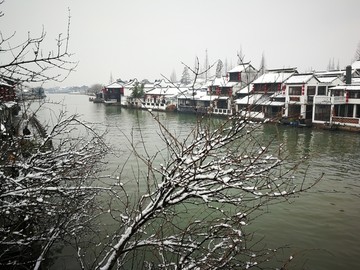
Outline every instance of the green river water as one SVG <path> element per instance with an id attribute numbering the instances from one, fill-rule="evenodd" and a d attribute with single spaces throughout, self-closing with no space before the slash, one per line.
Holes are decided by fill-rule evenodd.
<path id="1" fill-rule="evenodd" d="M 284 251 L 279 253 L 279 260 L 290 255 L 295 256 L 290 269 L 360 269 L 360 134 L 354 133 L 329 131 L 309 128 L 297 128 L 265 124 L 257 131 L 259 137 L 264 139 L 275 138 L 275 144 L 283 143 L 288 150 L 289 158 L 296 160 L 306 156 L 306 162 L 309 167 L 306 177 L 315 178 L 325 173 L 320 183 L 309 192 L 288 203 L 273 205 L 268 208 L 266 214 L 262 215 L 251 225 L 258 238 L 264 237 L 262 241 L 269 247 L 288 246 Z M 138 111 L 116 107 L 106 107 L 102 104 L 94 104 L 88 101 L 88 97 L 81 95 L 62 95 L 54 94 L 47 97 L 51 100 L 58 101 L 62 100 L 70 113 L 78 113 L 82 115 L 82 119 L 92 122 L 101 123 L 109 127 L 108 140 L 119 149 L 119 153 L 126 155 L 127 143 L 123 136 L 131 134 L 131 130 L 141 130 L 142 136 L 134 139 L 136 143 L 145 143 L 150 149 L 157 146 L 159 138 L 157 134 L 158 130 L 150 114 L 145 111 Z M 185 136 L 194 125 L 196 119 L 195 115 L 187 115 L 175 113 L 156 113 L 163 123 L 178 136 Z M 51 114 L 39 112 L 39 119 L 49 121 Z M 47 105 L 56 114 L 60 106 Z"/>

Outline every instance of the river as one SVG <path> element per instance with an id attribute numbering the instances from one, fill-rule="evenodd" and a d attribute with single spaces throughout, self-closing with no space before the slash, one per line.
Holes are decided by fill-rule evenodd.
<path id="1" fill-rule="evenodd" d="M 307 174 L 307 178 L 315 178 L 324 173 L 321 182 L 310 191 L 304 194 L 288 203 L 273 205 L 267 209 L 267 213 L 258 217 L 252 226 L 258 237 L 264 237 L 263 241 L 268 247 L 287 246 L 288 248 L 281 252 L 285 257 L 291 255 L 295 256 L 290 269 L 357 269 L 360 265 L 360 134 L 354 133 L 279 126 L 271 124 L 264 124 L 258 134 L 266 138 L 275 138 L 275 142 L 285 144 L 289 153 L 289 158 L 294 159 L 305 157 L 309 168 Z M 109 128 L 108 139 L 112 144 L 121 146 L 118 151 L 125 151 L 127 142 L 119 134 L 130 136 L 132 130 L 141 130 L 141 137 L 134 138 L 138 144 L 143 142 L 149 147 L 156 147 L 158 138 L 158 129 L 149 113 L 116 107 L 106 107 L 102 104 L 94 104 L 88 101 L 88 97 L 83 95 L 69 95 L 49 94 L 48 99 L 54 101 L 62 101 L 69 113 L 79 113 L 83 120 L 103 124 Z M 156 113 L 163 123 L 178 136 L 185 136 L 194 125 L 196 116 L 173 113 Z M 40 120 L 48 122 L 55 121 L 55 115 L 60 110 L 60 106 L 52 104 L 45 105 L 52 110 L 53 114 L 45 113 L 41 110 L 38 114 Z"/>

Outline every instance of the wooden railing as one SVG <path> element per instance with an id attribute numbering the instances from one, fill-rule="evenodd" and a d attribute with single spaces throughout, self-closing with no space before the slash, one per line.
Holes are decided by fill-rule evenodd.
<path id="1" fill-rule="evenodd" d="M 333 116 L 332 119 L 333 122 L 341 123 L 352 124 L 359 124 L 359 118 L 343 117 Z"/>

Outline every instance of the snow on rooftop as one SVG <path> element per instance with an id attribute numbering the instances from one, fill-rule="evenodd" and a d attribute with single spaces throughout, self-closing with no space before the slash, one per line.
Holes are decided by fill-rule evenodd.
<path id="1" fill-rule="evenodd" d="M 162 95 L 171 96 L 175 96 L 182 93 L 182 92 L 187 91 L 183 88 L 171 87 L 156 87 L 146 92 L 147 95 Z"/>
<path id="2" fill-rule="evenodd" d="M 238 82 L 227 82 L 226 85 L 226 87 L 232 87 L 239 84 Z"/>
<path id="3" fill-rule="evenodd" d="M 215 100 L 219 98 L 219 96 L 215 95 L 210 95 L 212 96 L 206 95 L 205 95 L 200 98 L 199 99 L 199 100 L 206 101 L 211 101 Z"/>
<path id="4" fill-rule="evenodd" d="M 194 90 L 194 94 L 192 90 L 187 89 L 183 89 L 183 90 L 179 96 L 177 97 L 180 99 L 189 99 L 200 100 L 203 96 L 207 96 L 207 92 L 205 91 Z"/>
<path id="5" fill-rule="evenodd" d="M 360 78 L 352 78 L 352 84 L 360 84 Z"/>
<path id="6" fill-rule="evenodd" d="M 252 94 L 254 95 L 249 95 L 240 99 L 238 99 L 236 100 L 236 104 L 261 104 L 269 100 L 269 97 L 261 94 Z"/>
<path id="7" fill-rule="evenodd" d="M 279 92 L 275 92 L 275 93 L 271 95 L 271 98 L 286 98 L 286 95 L 281 92 L 283 91 L 277 91 Z"/>
<path id="8" fill-rule="evenodd" d="M 6 101 L 8 102 L 3 102 L 3 104 L 4 104 L 6 108 L 11 108 L 17 105 L 18 103 L 14 101 Z"/>
<path id="9" fill-rule="evenodd" d="M 320 76 L 331 76 L 331 77 L 335 76 L 339 77 L 340 76 L 344 76 L 346 72 L 345 70 L 332 70 L 330 71 L 317 71 L 314 73 L 317 77 Z"/>
<path id="10" fill-rule="evenodd" d="M 360 69 L 360 60 L 355 61 L 351 66 L 352 66 L 352 69 Z"/>
<path id="11" fill-rule="evenodd" d="M 114 82 L 106 86 L 106 88 L 123 88 L 123 85 L 117 82 Z"/>
<path id="12" fill-rule="evenodd" d="M 320 77 L 316 78 L 320 81 L 318 82 L 325 83 L 331 83 L 339 77 L 334 77 L 330 76 L 328 77 Z"/>
<path id="13" fill-rule="evenodd" d="M 229 71 L 227 72 L 230 73 L 235 73 L 244 71 L 246 68 L 250 66 L 251 65 L 247 63 L 245 64 L 239 65 L 233 68 Z"/>
<path id="14" fill-rule="evenodd" d="M 329 90 L 343 90 L 356 91 L 360 91 L 360 85 L 356 85 L 357 84 L 353 85 L 341 85 L 329 88 L 331 89 Z"/>
<path id="15" fill-rule="evenodd" d="M 10 87 L 12 86 L 8 84 L 5 80 L 1 79 L 0 80 L 0 85 Z"/>
<path id="16" fill-rule="evenodd" d="M 304 74 L 298 75 L 296 74 L 292 76 L 285 82 L 288 84 L 300 84 L 307 83 L 313 76 L 313 74 Z"/>
<path id="17" fill-rule="evenodd" d="M 273 73 L 267 73 L 261 76 L 253 82 L 253 84 L 257 84 L 272 83 L 281 83 L 285 81 L 294 74 L 292 73 L 279 73 L 275 72 Z"/>
<path id="18" fill-rule="evenodd" d="M 225 86 L 227 84 L 227 80 L 226 77 L 221 77 L 219 78 L 215 78 L 215 79 L 211 81 L 210 86 Z"/>
<path id="19" fill-rule="evenodd" d="M 246 86 L 238 91 L 237 93 L 242 94 L 249 94 L 252 90 L 252 85 L 247 85 L 249 86 Z"/>

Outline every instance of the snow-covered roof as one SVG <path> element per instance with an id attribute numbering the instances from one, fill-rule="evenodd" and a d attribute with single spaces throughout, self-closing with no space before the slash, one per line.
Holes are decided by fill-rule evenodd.
<path id="1" fill-rule="evenodd" d="M 235 87 L 233 86 L 240 84 L 237 82 L 230 82 L 230 81 L 226 83 L 226 87 Z"/>
<path id="2" fill-rule="evenodd" d="M 227 72 L 230 73 L 236 73 L 244 71 L 244 70 L 250 66 L 250 64 L 248 63 L 240 65 L 239 65 L 233 68 L 229 71 Z"/>
<path id="3" fill-rule="evenodd" d="M 334 70 L 330 71 L 317 71 L 314 73 L 316 77 L 322 76 L 320 77 L 326 76 L 330 76 L 332 77 L 337 76 L 337 77 L 341 76 L 345 76 L 346 72 L 345 70 Z"/>
<path id="4" fill-rule="evenodd" d="M 139 83 L 137 79 L 132 79 L 134 80 L 131 80 L 125 83 L 124 86 L 127 87 L 132 87 Z"/>
<path id="5" fill-rule="evenodd" d="M 0 85 L 10 87 L 12 86 L 8 84 L 5 80 L 1 79 L 0 80 Z"/>
<path id="6" fill-rule="evenodd" d="M 123 88 L 123 85 L 117 82 L 114 82 L 110 84 L 105 87 L 106 88 Z"/>
<path id="7" fill-rule="evenodd" d="M 206 89 L 209 87 L 203 82 L 205 81 L 197 81 L 194 83 L 195 82 L 186 85 L 186 87 L 196 89 Z"/>
<path id="8" fill-rule="evenodd" d="M 286 82 L 286 84 L 303 84 L 308 82 L 315 76 L 312 74 L 295 74 L 289 78 Z"/>
<path id="9" fill-rule="evenodd" d="M 167 86 L 173 87 L 173 84 L 165 81 L 166 80 L 162 79 L 159 81 L 154 82 L 154 86 L 155 85 L 158 87 L 169 87 Z"/>
<path id="10" fill-rule="evenodd" d="M 206 91 L 202 91 L 194 90 L 194 94 L 193 91 L 188 89 L 189 88 L 183 88 L 183 92 L 182 90 L 180 94 L 179 93 L 178 99 L 191 99 L 198 100 L 202 98 L 202 97 L 207 95 L 207 93 Z"/>
<path id="11" fill-rule="evenodd" d="M 248 85 L 238 91 L 237 92 L 237 93 L 242 94 L 249 94 L 252 90 L 252 85 Z"/>
<path id="12" fill-rule="evenodd" d="M 252 94 L 254 95 L 249 95 L 245 97 L 238 99 L 234 102 L 237 104 L 257 104 L 259 105 L 264 103 L 269 100 L 269 97 L 261 94 Z"/>
<path id="13" fill-rule="evenodd" d="M 187 90 L 188 89 L 173 87 L 156 87 L 146 92 L 147 95 L 162 95 L 171 96 L 175 96 Z"/>
<path id="14" fill-rule="evenodd" d="M 199 100 L 204 101 L 211 101 L 215 100 L 219 98 L 219 96 L 215 95 L 210 95 L 212 96 L 208 95 L 205 95 L 200 98 L 199 99 Z"/>
<path id="15" fill-rule="evenodd" d="M 276 92 L 269 97 L 273 98 L 286 98 L 286 95 L 281 92 L 283 91 L 280 91 Z"/>
<path id="16" fill-rule="evenodd" d="M 344 90 L 348 91 L 346 90 L 353 91 L 360 91 L 360 85 L 341 85 L 337 86 L 329 88 L 331 90 Z"/>
<path id="17" fill-rule="evenodd" d="M 351 66 L 352 66 L 352 69 L 360 69 L 360 60 L 355 61 Z"/>
<path id="18" fill-rule="evenodd" d="M 282 83 L 287 80 L 287 79 L 293 75 L 293 73 L 266 73 L 261 76 L 254 81 L 253 80 L 253 84 L 257 84 L 272 83 Z"/>
<path id="19" fill-rule="evenodd" d="M 285 104 L 285 102 L 279 101 L 274 101 L 270 100 L 268 101 L 267 101 L 265 105 L 272 106 L 284 106 Z"/>
<path id="20" fill-rule="evenodd" d="M 352 78 L 352 84 L 360 84 L 360 78 Z"/>
<path id="21" fill-rule="evenodd" d="M 281 106 L 285 105 L 285 101 L 273 100 L 271 100 L 271 97 L 275 97 L 275 94 L 270 97 L 265 95 L 259 94 L 252 94 L 254 95 L 249 95 L 240 99 L 235 100 L 236 104 L 254 105 L 254 104 L 258 105 L 275 106 Z M 277 97 L 286 97 L 281 94 L 277 93 L 276 96 Z"/>
<path id="22" fill-rule="evenodd" d="M 11 108 L 18 104 L 17 102 L 13 101 L 6 101 L 8 102 L 3 102 L 3 104 L 5 107 L 10 109 Z"/>
<path id="23" fill-rule="evenodd" d="M 209 86 L 226 86 L 227 81 L 225 77 L 216 78 L 218 77 L 214 78 L 210 83 Z"/>
<path id="24" fill-rule="evenodd" d="M 334 77 L 336 76 L 332 77 L 330 76 L 328 77 L 318 77 L 316 78 L 320 81 L 318 82 L 325 83 L 331 83 L 339 77 Z"/>

